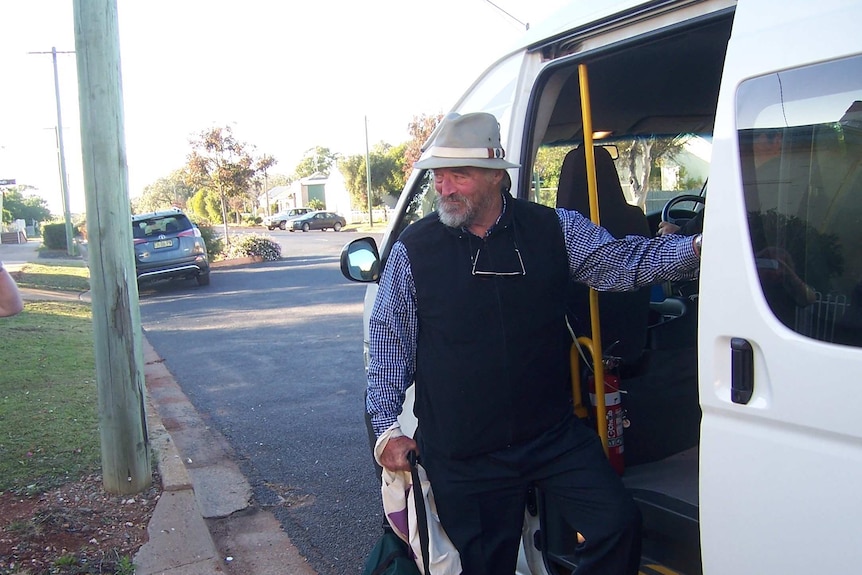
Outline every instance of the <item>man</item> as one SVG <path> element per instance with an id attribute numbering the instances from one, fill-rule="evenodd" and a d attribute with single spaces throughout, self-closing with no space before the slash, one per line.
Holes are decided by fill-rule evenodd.
<path id="1" fill-rule="evenodd" d="M 15 315 L 23 310 L 23 304 L 20 293 L 14 280 L 0 261 L 0 317 L 7 317 Z"/>
<path id="2" fill-rule="evenodd" d="M 597 435 L 573 417 L 568 374 L 569 340 L 565 324 L 565 289 L 568 281 L 579 281 L 603 290 L 629 290 L 650 283 L 693 276 L 698 266 L 700 237 L 626 238 L 618 241 L 577 212 L 553 209 L 511 197 L 505 169 L 518 166 L 505 160 L 496 119 L 488 113 L 446 116 L 433 143 L 415 167 L 433 170 L 439 210 L 405 229 L 389 255 L 370 320 L 370 354 L 367 408 L 378 437 L 391 427 L 401 410 L 405 389 L 415 380 L 415 412 L 419 420 L 418 441 L 394 432 L 380 451 L 379 463 L 391 471 L 409 470 L 406 453 L 417 449 L 432 484 L 441 523 L 460 553 L 465 575 L 514 573 L 528 488 L 535 485 L 564 509 L 567 519 L 585 539 L 579 550 L 578 575 L 636 573 L 640 554 L 640 517 L 636 506 L 607 461 Z"/>

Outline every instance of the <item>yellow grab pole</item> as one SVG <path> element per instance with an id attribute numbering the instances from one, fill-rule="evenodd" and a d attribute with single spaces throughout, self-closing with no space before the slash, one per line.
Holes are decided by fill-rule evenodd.
<path id="1" fill-rule="evenodd" d="M 605 382 L 604 368 L 602 352 L 598 294 L 594 289 L 589 290 L 589 304 L 591 320 L 591 330 L 593 347 L 591 351 L 594 369 L 597 430 L 607 456 L 608 453 L 608 434 L 607 425 L 602 420 L 606 415 Z M 596 225 L 600 225 L 600 218 L 597 191 L 597 185 L 590 100 L 587 68 L 585 64 L 579 64 L 578 68 L 583 127 L 587 178 L 590 209 L 590 218 Z"/>
<path id="2" fill-rule="evenodd" d="M 587 408 L 583 405 L 582 398 L 582 387 L 580 373 L 580 358 L 578 348 L 579 344 L 587 349 L 592 356 L 593 348 L 591 339 L 586 337 L 578 337 L 577 343 L 573 343 L 570 348 L 570 361 L 571 373 L 570 375 L 573 399 L 573 410 L 577 417 L 584 419 L 588 417 Z"/>

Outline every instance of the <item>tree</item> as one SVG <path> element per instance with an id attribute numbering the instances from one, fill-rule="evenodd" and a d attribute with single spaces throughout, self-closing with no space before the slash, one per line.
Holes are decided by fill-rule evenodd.
<path id="1" fill-rule="evenodd" d="M 182 168 L 174 171 L 168 176 L 159 179 L 155 182 L 145 187 L 140 197 L 133 201 L 134 213 L 144 213 L 157 211 L 175 207 L 185 209 L 189 199 L 194 195 L 195 191 L 187 182 L 191 180 L 186 169 Z"/>
<path id="2" fill-rule="evenodd" d="M 330 151 L 329 148 L 319 146 L 308 149 L 299 163 L 296 168 L 294 174 L 295 179 L 299 179 L 310 176 L 316 173 L 321 173 L 328 177 L 332 167 L 336 165 L 339 155 Z"/>
<path id="3" fill-rule="evenodd" d="M 352 155 L 340 160 L 337 165 L 344 178 L 345 186 L 349 193 L 351 198 L 351 204 L 355 207 L 361 206 L 365 210 L 368 205 L 366 191 L 365 159 L 364 155 Z"/>
<path id="4" fill-rule="evenodd" d="M 622 166 L 627 167 L 634 197 L 636 203 L 641 209 L 645 208 L 647 196 L 651 188 L 650 179 L 652 169 L 660 158 L 672 159 L 684 148 L 685 144 L 692 136 L 683 134 L 672 138 L 658 138 L 653 136 L 637 139 L 631 142 L 616 142 Z"/>
<path id="5" fill-rule="evenodd" d="M 217 222 L 221 221 L 221 203 L 219 195 L 216 191 L 206 188 L 202 188 L 191 197 L 187 205 L 191 212 L 196 216 L 196 220 L 201 220 L 207 222 Z"/>
<path id="6" fill-rule="evenodd" d="M 412 171 L 414 163 L 420 158 L 422 152 L 421 148 L 427 142 L 434 130 L 443 118 L 443 114 L 439 113 L 435 115 L 424 115 L 414 116 L 408 126 L 408 132 L 412 137 L 406 144 L 404 149 L 402 169 L 405 181 Z"/>
<path id="7" fill-rule="evenodd" d="M 403 167 L 405 144 L 393 146 L 380 141 L 369 153 L 369 159 L 371 167 L 371 203 L 372 207 L 386 204 L 385 196 L 396 200 L 404 186 L 405 180 Z M 366 159 L 364 155 L 353 155 L 341 160 L 338 165 L 345 179 L 345 185 L 351 196 L 351 201 L 354 206 L 362 206 L 365 210 L 369 206 L 367 192 Z"/>
<path id="8" fill-rule="evenodd" d="M 236 139 L 229 125 L 223 128 L 215 127 L 201 132 L 197 139 L 191 141 L 193 149 L 188 158 L 187 169 L 189 176 L 189 183 L 199 188 L 208 188 L 217 192 L 219 198 L 225 241 L 229 247 L 230 242 L 227 224 L 228 199 L 240 196 L 249 190 L 256 171 L 253 165 L 254 161 L 249 151 L 249 145 Z"/>
<path id="9" fill-rule="evenodd" d="M 290 186 L 294 180 L 290 176 L 282 174 L 273 174 L 268 177 L 268 186 L 270 189 L 274 187 L 281 186 Z"/>
<path id="10" fill-rule="evenodd" d="M 370 152 L 372 190 L 377 193 L 379 201 L 373 205 L 386 204 L 385 196 L 389 196 L 394 204 L 406 184 L 405 167 L 405 154 L 407 142 L 394 146 L 381 142 Z M 409 170 L 406 174 L 409 175 Z"/>
<path id="11" fill-rule="evenodd" d="M 46 201 L 40 196 L 33 194 L 23 195 L 23 192 L 29 190 L 35 190 L 36 188 L 26 185 L 20 185 L 8 188 L 3 192 L 4 196 L 3 201 L 3 223 L 10 223 L 17 219 L 23 219 L 26 223 L 39 222 L 50 220 L 52 217 Z"/>
<path id="12" fill-rule="evenodd" d="M 258 174 L 262 176 L 263 181 L 261 182 L 259 176 L 256 180 L 254 186 L 255 190 L 261 190 L 267 193 L 265 207 L 265 214 L 270 216 L 270 210 L 268 192 L 269 187 L 268 176 L 268 170 L 272 168 L 278 161 L 272 156 L 265 154 L 256 161 L 256 170 Z"/>
<path id="13" fill-rule="evenodd" d="M 571 150 L 571 146 L 548 146 L 539 148 L 533 168 L 534 182 L 538 180 L 539 188 L 534 199 L 540 203 L 551 206 L 556 205 L 554 201 L 559 182 L 559 178 L 563 162 L 567 153 Z"/>

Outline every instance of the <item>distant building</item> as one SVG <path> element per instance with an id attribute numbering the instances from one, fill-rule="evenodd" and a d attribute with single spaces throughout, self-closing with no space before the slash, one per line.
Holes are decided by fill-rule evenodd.
<path id="1" fill-rule="evenodd" d="M 258 199 L 259 204 L 265 208 L 268 196 L 270 213 L 274 213 L 295 207 L 305 207 L 313 200 L 318 200 L 323 203 L 324 209 L 347 216 L 351 213 L 350 195 L 346 188 L 344 179 L 339 170 L 333 168 L 333 173 L 328 176 L 321 173 L 316 173 L 293 183 L 289 186 L 277 186 L 260 195 Z"/>

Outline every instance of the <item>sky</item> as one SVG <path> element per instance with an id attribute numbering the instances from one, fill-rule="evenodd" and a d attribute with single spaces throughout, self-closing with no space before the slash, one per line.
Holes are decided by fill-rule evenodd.
<path id="1" fill-rule="evenodd" d="M 516 42 L 526 30 L 522 23 L 539 24 L 567 0 L 312 0 L 307 2 L 273 0 L 117 0 L 125 133 L 130 196 L 139 197 L 144 188 L 184 165 L 192 138 L 213 126 L 230 126 L 238 139 L 253 146 L 255 153 L 272 155 L 278 162 L 270 172 L 290 175 L 307 150 L 318 145 L 344 155 L 365 154 L 366 134 L 370 145 L 383 141 L 395 145 L 410 139 L 406 127 L 414 115 L 446 113 L 479 75 Z M 59 91 L 71 212 L 84 213 L 85 205 L 81 160 L 76 59 L 75 50 L 73 0 L 0 0 L 0 83 L 0 178 L 34 186 L 57 216 L 63 213 L 56 140 L 57 110 L 51 49 L 56 47 Z"/>

